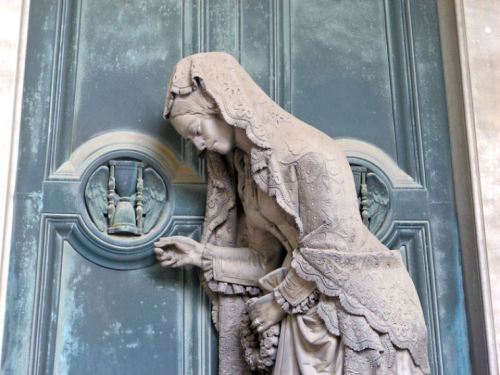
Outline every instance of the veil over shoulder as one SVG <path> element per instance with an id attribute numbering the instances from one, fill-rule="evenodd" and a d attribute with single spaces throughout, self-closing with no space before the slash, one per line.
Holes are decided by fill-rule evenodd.
<path id="1" fill-rule="evenodd" d="M 327 330 L 334 336 L 340 336 L 350 352 L 350 359 L 344 357 L 345 367 L 354 369 L 361 362 L 391 367 L 391 354 L 399 349 L 408 351 L 415 365 L 424 373 L 430 373 L 427 351 L 427 333 L 422 310 L 417 293 L 398 251 L 390 251 L 369 232 L 360 218 L 354 184 L 349 164 L 333 139 L 283 110 L 264 93 L 232 56 L 224 53 L 205 53 L 186 57 L 178 63 L 172 75 L 166 99 L 165 116 L 170 112 L 175 96 L 188 94 L 198 89 L 203 90 L 218 105 L 221 115 L 228 124 L 243 129 L 254 145 L 250 156 L 252 177 L 259 188 L 273 199 L 293 220 L 299 233 L 298 246 L 293 252 L 291 266 L 302 279 L 315 283 L 320 295 L 317 310 Z M 230 173 L 219 155 L 208 152 L 207 163 L 209 177 L 206 213 L 202 241 L 230 246 L 237 242 L 236 194 Z M 223 286 L 206 280 L 212 293 L 244 295 L 254 293 L 256 288 L 227 284 Z"/>

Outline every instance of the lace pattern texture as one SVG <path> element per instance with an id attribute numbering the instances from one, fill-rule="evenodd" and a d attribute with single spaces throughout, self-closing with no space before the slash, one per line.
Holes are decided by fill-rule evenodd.
<path id="1" fill-rule="evenodd" d="M 278 288 L 275 288 L 273 292 L 274 298 L 275 300 L 287 314 L 303 314 L 310 310 L 311 308 L 317 304 L 319 297 L 319 292 L 315 291 L 306 298 L 301 302 L 295 306 L 289 303 L 281 293 Z"/>
<path id="2" fill-rule="evenodd" d="M 381 255 L 373 254 L 349 254 L 330 251 L 320 251 L 312 249 L 295 250 L 292 266 L 300 276 L 307 280 L 316 282 L 318 289 L 327 296 L 338 297 L 335 303 L 324 297 L 320 302 L 320 314 L 332 333 L 339 333 L 351 349 L 357 351 L 369 348 L 381 351 L 383 348 L 377 333 L 387 333 L 392 343 L 399 348 L 408 350 L 416 364 L 426 373 L 430 371 L 427 356 L 427 337 L 422 313 L 414 287 L 406 276 L 399 252 L 389 252 Z M 336 318 L 330 317 L 336 313 Z M 395 304 L 399 309 L 394 309 Z"/>
<path id="3" fill-rule="evenodd" d="M 385 354 L 381 360 L 379 353 L 387 343 L 409 351 L 415 363 L 425 372 L 429 372 L 427 353 L 427 334 L 422 312 L 414 286 L 398 255 L 384 247 L 364 226 L 359 216 L 357 200 L 349 164 L 333 140 L 318 130 L 302 122 L 285 111 L 264 94 L 232 56 L 221 53 L 209 53 L 190 56 L 179 62 L 171 79 L 166 101 L 167 114 L 176 95 L 184 95 L 200 88 L 216 102 L 224 119 L 228 124 L 244 129 L 254 146 L 250 156 L 252 177 L 260 189 L 275 200 L 282 209 L 294 219 L 299 235 L 300 249 L 295 250 L 292 265 L 299 276 L 308 281 L 313 281 L 322 295 L 338 299 L 338 305 L 325 298 L 320 300 L 318 309 L 329 331 L 346 338 L 349 343 L 344 358 L 346 373 L 373 373 L 366 370 L 374 365 L 389 369 Z M 230 176 L 221 156 L 207 152 L 207 165 L 209 172 L 206 213 L 202 241 L 233 247 L 237 240 L 234 178 Z M 232 285 L 215 285 L 208 264 L 203 275 L 214 292 L 221 294 L 244 294 L 248 292 Z"/>

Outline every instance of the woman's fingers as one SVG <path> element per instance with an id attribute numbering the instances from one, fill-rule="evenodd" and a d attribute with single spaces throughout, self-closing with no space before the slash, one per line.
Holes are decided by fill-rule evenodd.
<path id="1" fill-rule="evenodd" d="M 198 243 L 190 238 L 181 236 L 173 236 L 167 237 L 160 238 L 160 240 L 154 243 L 154 247 L 159 248 L 174 247 L 176 250 L 188 253 L 194 250 Z"/>
<path id="2" fill-rule="evenodd" d="M 154 246 L 157 248 L 162 248 L 166 246 L 170 243 L 169 239 L 171 238 L 169 237 L 162 237 L 164 238 L 160 238 L 156 243 L 155 241 Z"/>
<path id="3" fill-rule="evenodd" d="M 160 248 L 155 248 L 154 251 L 156 257 L 158 261 L 166 260 L 167 258 L 171 257 L 172 251 L 173 250 L 164 250 Z"/>
<path id="4" fill-rule="evenodd" d="M 251 320 L 251 327 L 255 329 L 259 329 L 257 328 L 262 324 L 259 318 L 258 318 Z"/>
<path id="5" fill-rule="evenodd" d="M 251 326 L 256 329 L 258 326 L 262 324 L 262 314 L 260 310 L 257 305 L 253 305 L 251 309 L 250 307 L 248 314 L 251 321 Z"/>
<path id="6" fill-rule="evenodd" d="M 154 248 L 154 250 L 153 250 L 155 255 L 158 260 L 167 252 L 160 248 Z"/>
<path id="7" fill-rule="evenodd" d="M 248 313 L 250 320 L 254 321 L 257 317 L 258 312 L 255 304 L 251 304 L 253 305 L 248 306 Z"/>
<path id="8" fill-rule="evenodd" d="M 168 267 L 179 267 L 190 264 L 201 267 L 201 245 L 196 241 L 188 237 L 178 236 L 172 236 L 170 237 L 166 237 L 160 238 L 160 240 L 154 243 L 154 252 L 158 261 L 163 262 L 161 266 Z M 171 260 L 173 255 L 164 255 L 167 254 L 175 254 L 175 262 Z"/>
<path id="9" fill-rule="evenodd" d="M 258 333 L 262 333 L 272 325 L 270 323 L 265 321 L 264 319 L 262 322 L 260 318 L 256 318 L 255 320 L 252 320 L 251 325 L 251 327 L 257 331 Z"/>
<path id="10" fill-rule="evenodd" d="M 160 262 L 160 265 L 163 267 L 175 267 L 176 265 L 176 259 L 174 258 L 170 258 L 170 259 Z"/>
<path id="11" fill-rule="evenodd" d="M 156 258 L 160 263 L 161 267 L 167 267 L 174 268 L 184 266 L 190 264 L 190 257 L 182 252 L 176 252 L 175 249 L 167 250 L 159 249 L 155 249 Z"/>
<path id="12" fill-rule="evenodd" d="M 170 250 L 164 251 L 166 250 L 155 248 L 156 259 L 160 262 L 163 267 L 171 266 L 178 261 L 178 257 L 176 255 L 174 251 Z"/>
<path id="13" fill-rule="evenodd" d="M 180 238 L 184 238 L 181 236 L 172 236 L 168 237 L 164 237 L 160 238 L 157 242 L 154 243 L 154 246 L 157 247 L 161 248 L 169 246 L 174 245 L 178 242 Z"/>
<path id="14" fill-rule="evenodd" d="M 265 323 L 263 323 L 256 327 L 257 332 L 261 334 L 268 328 L 269 328 L 270 325 Z"/>
<path id="15" fill-rule="evenodd" d="M 175 236 L 170 238 L 174 239 L 173 240 L 173 244 L 181 251 L 188 253 L 194 252 L 199 244 L 198 242 L 188 237 L 179 236 Z"/>
<path id="16" fill-rule="evenodd" d="M 246 306 L 248 312 L 248 316 L 251 322 L 250 324 L 252 328 L 256 330 L 258 333 L 262 333 L 268 329 L 283 318 L 282 313 L 281 307 L 274 302 L 272 294 L 268 294 L 258 298 L 254 298 L 247 301 Z M 280 310 L 280 314 L 278 314 L 276 309 L 274 305 L 277 305 Z"/>
<path id="17" fill-rule="evenodd" d="M 157 260 L 161 262 L 162 261 L 169 260 L 174 258 L 172 254 L 169 252 L 164 252 L 163 254 L 159 255 L 156 256 Z"/>
<path id="18" fill-rule="evenodd" d="M 173 251 L 163 251 L 161 255 L 157 255 L 157 259 L 162 267 L 176 267 L 179 259 Z"/>

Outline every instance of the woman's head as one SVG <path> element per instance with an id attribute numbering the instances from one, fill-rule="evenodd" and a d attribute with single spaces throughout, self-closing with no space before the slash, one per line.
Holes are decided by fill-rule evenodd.
<path id="1" fill-rule="evenodd" d="M 253 146 L 269 149 L 273 139 L 280 140 L 283 133 L 278 130 L 281 119 L 289 115 L 268 97 L 244 70 L 235 58 L 228 54 L 220 52 L 210 52 L 187 56 L 178 62 L 170 78 L 164 109 L 164 117 L 170 117 L 171 120 L 180 116 L 171 113 L 174 112 L 204 117 L 210 115 L 223 120 L 224 124 L 232 126 L 231 132 L 236 130 L 236 139 L 239 144 L 241 132 L 250 141 Z M 174 124 L 183 135 L 186 124 Z M 184 98 L 188 102 L 181 102 Z"/>
<path id="2" fill-rule="evenodd" d="M 205 94 L 199 88 L 189 94 L 176 96 L 173 101 L 173 105 L 168 116 L 172 124 L 178 133 L 186 139 L 192 142 L 199 151 L 207 150 L 216 152 L 224 155 L 233 150 L 235 146 L 235 129 L 224 121 L 216 104 Z"/>

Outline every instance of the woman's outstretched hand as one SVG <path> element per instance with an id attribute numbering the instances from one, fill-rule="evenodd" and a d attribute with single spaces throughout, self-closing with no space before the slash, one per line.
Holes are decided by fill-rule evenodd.
<path id="1" fill-rule="evenodd" d="M 198 242 L 190 238 L 182 236 L 172 236 L 170 237 L 165 237 L 161 238 L 153 244 L 155 245 L 154 252 L 158 261 L 159 261 L 162 267 L 168 267 L 175 268 L 187 265 L 193 265 L 199 267 L 203 266 L 201 260 L 203 249 L 202 245 Z"/>
<path id="2" fill-rule="evenodd" d="M 258 331 L 256 332 L 262 333 L 269 328 L 283 319 L 286 314 L 279 304 L 275 300 L 273 294 L 269 293 L 259 298 L 252 298 L 247 302 L 249 317 L 251 321 L 251 326 Z"/>

